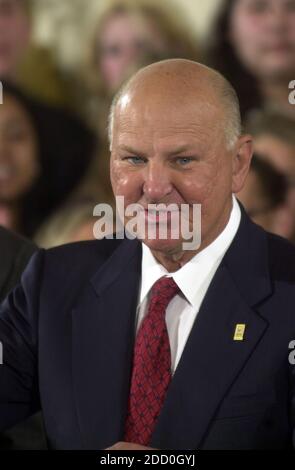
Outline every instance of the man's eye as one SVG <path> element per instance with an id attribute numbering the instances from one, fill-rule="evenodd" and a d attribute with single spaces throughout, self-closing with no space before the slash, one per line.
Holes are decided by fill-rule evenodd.
<path id="1" fill-rule="evenodd" d="M 193 160 L 193 158 L 191 157 L 178 157 L 176 160 L 176 162 L 180 164 L 181 166 L 185 166 L 192 162 Z"/>
<path id="2" fill-rule="evenodd" d="M 131 163 L 132 164 L 137 165 L 145 162 L 145 159 L 141 157 L 137 156 L 130 156 L 132 157 L 127 157 L 123 159 Z"/>

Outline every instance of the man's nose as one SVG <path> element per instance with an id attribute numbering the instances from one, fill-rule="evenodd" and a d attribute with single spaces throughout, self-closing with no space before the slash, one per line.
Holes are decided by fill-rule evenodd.
<path id="1" fill-rule="evenodd" d="M 163 201 L 172 191 L 173 187 L 171 180 L 169 169 L 168 169 L 163 165 L 154 164 L 152 163 L 146 170 L 144 178 L 143 192 L 145 196 L 149 203 L 155 203 Z"/>

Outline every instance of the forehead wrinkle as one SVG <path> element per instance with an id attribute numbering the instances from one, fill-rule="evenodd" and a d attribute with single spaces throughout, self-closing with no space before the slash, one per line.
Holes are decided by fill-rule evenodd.
<path id="1" fill-rule="evenodd" d="M 151 144 L 154 152 L 155 145 L 163 145 L 167 147 L 178 146 L 180 138 L 182 143 L 190 145 L 199 144 L 207 147 L 212 145 L 217 139 L 217 135 L 220 130 L 220 112 L 214 104 L 214 106 L 202 103 L 202 99 L 197 105 L 180 106 L 175 110 L 175 106 L 165 102 L 158 106 L 159 103 L 144 102 L 144 97 L 142 101 L 131 99 L 126 106 L 119 105 L 116 110 L 114 126 L 114 140 L 121 143 L 145 152 L 144 147 L 149 148 L 151 153 Z M 167 146 L 165 140 L 167 138 Z"/>
<path id="2" fill-rule="evenodd" d="M 142 131 L 149 134 L 160 138 L 162 137 L 173 135 L 177 132 L 186 135 L 190 135 L 194 137 L 199 135 L 211 137 L 212 133 L 212 130 L 216 129 L 215 125 L 213 129 L 203 123 L 199 124 L 196 122 L 187 123 L 183 124 L 183 120 L 179 120 L 179 123 L 175 122 L 171 122 L 165 123 L 165 117 L 158 119 L 150 120 L 141 119 L 143 120 L 133 119 L 127 116 L 125 119 L 117 119 L 116 126 L 116 133 L 121 134 L 130 134 L 136 135 Z"/>
<path id="3" fill-rule="evenodd" d="M 194 147 L 200 146 L 199 150 L 211 147 L 216 140 L 214 130 L 195 124 L 188 127 L 183 125 L 166 127 L 163 129 L 157 129 L 151 128 L 148 133 L 146 127 L 137 125 L 133 126 L 132 125 L 120 127 L 117 130 L 115 138 L 119 147 L 123 147 L 124 145 L 146 154 L 158 151 L 166 153 L 174 153 L 174 148 L 178 148 L 187 146 L 191 151 L 195 150 Z"/>
<path id="4" fill-rule="evenodd" d="M 137 140 L 131 139 L 119 138 L 116 147 L 117 151 L 121 151 L 141 155 L 141 156 L 151 158 L 156 155 L 169 156 L 180 154 L 187 152 L 191 154 L 198 154 L 209 150 L 212 141 L 209 142 L 208 140 L 204 143 L 203 141 L 194 139 L 195 140 L 189 139 L 189 140 L 181 138 L 170 139 L 166 140 L 165 138 L 157 140 L 142 138 Z"/>

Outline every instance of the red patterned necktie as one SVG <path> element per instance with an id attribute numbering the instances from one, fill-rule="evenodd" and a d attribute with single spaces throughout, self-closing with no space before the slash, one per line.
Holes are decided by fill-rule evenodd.
<path id="1" fill-rule="evenodd" d="M 171 354 L 169 340 L 165 318 L 165 313 L 169 303 L 179 290 L 177 285 L 172 278 L 162 277 L 152 286 L 150 301 L 147 314 L 144 318 L 137 334 L 134 352 L 132 376 L 127 416 L 125 426 L 125 432 L 124 441 L 136 443 L 143 445 L 148 445 L 157 419 L 161 410 L 171 378 Z"/>

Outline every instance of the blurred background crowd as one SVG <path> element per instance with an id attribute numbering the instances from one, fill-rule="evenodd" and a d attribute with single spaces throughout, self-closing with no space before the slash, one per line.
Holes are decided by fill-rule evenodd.
<path id="1" fill-rule="evenodd" d="M 113 204 L 109 178 L 109 152 L 107 138 L 107 117 L 112 98 L 122 83 L 139 68 L 150 63 L 172 57 L 187 58 L 212 66 L 224 74 L 234 86 L 240 99 L 244 128 L 254 136 L 255 154 L 246 186 L 238 196 L 253 220 L 268 230 L 295 241 L 295 107 L 288 98 L 291 91 L 289 85 L 295 78 L 295 0 L 10 0 L 0 0 L 0 79 L 3 84 L 3 102 L 0 106 L 0 224 L 35 241 L 41 247 L 51 247 L 68 242 L 93 238 L 93 207 L 100 202 Z"/>

